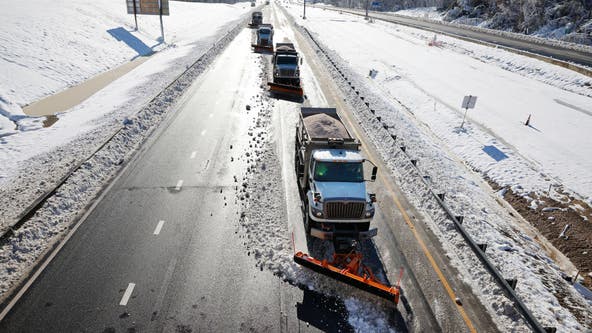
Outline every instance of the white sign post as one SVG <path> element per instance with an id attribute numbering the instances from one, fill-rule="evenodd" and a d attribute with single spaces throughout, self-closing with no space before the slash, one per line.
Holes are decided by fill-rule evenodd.
<path id="1" fill-rule="evenodd" d="M 462 104 L 462 108 L 465 108 L 465 111 L 462 122 L 460 126 L 460 128 L 464 128 L 463 127 L 468 109 L 473 109 L 475 106 L 477 98 L 477 96 L 468 95 L 463 98 Z"/>

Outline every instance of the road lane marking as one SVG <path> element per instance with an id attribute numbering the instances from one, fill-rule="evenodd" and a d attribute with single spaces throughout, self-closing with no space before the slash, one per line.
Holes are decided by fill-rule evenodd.
<path id="1" fill-rule="evenodd" d="M 119 304 L 119 305 L 124 306 L 126 306 L 133 291 L 135 287 L 135 283 L 129 283 L 129 284 Z"/>
<path id="2" fill-rule="evenodd" d="M 164 220 L 160 220 L 157 225 L 155 230 L 154 231 L 153 235 L 158 235 L 160 232 L 163 226 L 165 221 Z"/>
<path id="3" fill-rule="evenodd" d="M 206 134 L 207 130 L 204 130 L 200 133 L 202 137 L 203 136 Z"/>
<path id="4" fill-rule="evenodd" d="M 210 113 L 209 116 L 209 118 L 212 118 L 214 114 L 212 113 Z"/>
<path id="5" fill-rule="evenodd" d="M 194 159 L 196 156 L 196 151 L 193 151 L 190 156 L 190 159 Z"/>
<path id="6" fill-rule="evenodd" d="M 183 184 L 183 180 L 179 180 L 176 185 L 175 189 L 176 191 L 180 191 L 181 189 Z"/>

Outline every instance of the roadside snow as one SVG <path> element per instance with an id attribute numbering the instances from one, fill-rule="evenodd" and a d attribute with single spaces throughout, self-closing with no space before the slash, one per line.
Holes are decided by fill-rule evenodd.
<path id="1" fill-rule="evenodd" d="M 443 15 L 437 11 L 437 7 L 416 7 L 418 8 L 413 8 L 401 10 L 394 12 L 395 14 L 412 17 L 422 17 L 420 18 L 430 19 L 438 21 L 443 21 Z"/>
<path id="2" fill-rule="evenodd" d="M 522 331 L 527 330 L 511 303 L 501 292 L 431 196 L 421 179 L 428 175 L 433 188 L 446 193 L 446 201 L 453 211 L 464 216 L 464 226 L 477 242 L 489 244 L 486 256 L 498 266 L 504 276 L 519 278 L 517 292 L 543 325 L 557 327 L 558 331 L 585 331 L 592 321 L 592 310 L 576 291 L 563 280 L 560 270 L 545 254 L 536 242 L 522 232 L 507 211 L 496 202 L 495 197 L 478 176 L 468 170 L 462 161 L 509 186 L 525 191 L 548 188 L 549 179 L 540 168 L 549 164 L 549 172 L 589 196 L 591 179 L 583 166 L 591 164 L 590 146 L 584 144 L 587 131 L 592 127 L 588 118 L 577 111 L 550 104 L 548 99 L 558 98 L 590 106 L 590 97 L 572 93 L 500 68 L 498 64 L 478 61 L 448 48 L 430 49 L 425 42 L 430 36 L 417 30 L 382 23 L 368 24 L 361 18 L 350 16 L 348 25 L 340 23 L 341 14 L 313 9 L 307 12 L 307 20 L 296 19 L 298 23 L 313 31 L 339 65 L 347 81 L 334 71 L 335 78 L 348 94 L 348 100 L 354 107 L 358 119 L 394 173 L 402 189 L 416 206 L 431 217 L 430 227 L 442 242 L 455 266 L 492 314 L 502 330 Z M 471 111 L 464 129 L 458 129 L 463 115 L 459 107 L 463 95 L 478 95 L 477 109 Z M 519 111 L 530 108 L 528 103 L 535 105 L 531 112 L 536 112 L 538 121 L 534 130 L 521 124 Z M 408 154 L 417 159 L 422 174 L 418 174 L 398 146 L 405 145 Z M 537 66 L 562 78 L 563 70 L 540 62 Z M 371 67 L 379 71 L 376 80 L 366 78 Z M 482 151 L 485 146 L 495 146 L 501 154 Z M 455 41 L 466 49 L 481 48 L 472 44 Z M 508 55 L 509 60 L 523 61 L 517 55 Z M 397 143 L 393 142 L 390 134 L 397 134 Z M 549 156 L 555 156 L 556 160 L 548 162 Z M 297 17 L 299 13 L 291 9 L 293 16 Z M 563 156 L 566 149 L 572 154 Z"/>
<path id="3" fill-rule="evenodd" d="M 585 198 L 592 198 L 592 175 L 588 171 L 592 165 L 592 146 L 587 144 L 589 130 L 592 126 L 592 79 L 572 71 L 505 51 L 444 36 L 438 36 L 444 47 L 429 47 L 426 42 L 434 37 L 432 33 L 382 22 L 368 24 L 361 18 L 353 16 L 346 26 L 328 18 L 336 19 L 348 15 L 311 8 L 311 18 L 306 25 L 315 31 L 322 31 L 320 37 L 330 48 L 345 56 L 357 73 L 366 76 L 370 69 L 378 70 L 377 78 L 366 82 L 405 105 L 415 116 L 428 126 L 459 155 L 501 185 L 521 185 L 520 193 L 547 191 L 550 182 L 564 184 L 568 189 Z M 456 128 L 460 126 L 464 111 L 460 107 L 463 96 L 471 94 L 478 97 L 476 108 L 467 114 L 469 125 L 459 133 Z M 491 146 L 505 154 L 515 154 L 500 161 L 483 150 L 484 146 Z M 530 126 L 523 125 L 531 114 Z"/>
<path id="4" fill-rule="evenodd" d="M 22 18 L 33 5 L 49 7 L 49 12 L 34 10 L 40 17 L 34 28 L 21 33 L 22 21 L 9 17 L 1 23 L 0 38 L 14 45 L 9 52 L 1 51 L 0 72 L 12 79 L 0 82 L 1 124 L 9 136 L 0 136 L 0 233 L 38 196 L 49 189 L 63 176 L 101 145 L 117 130 L 124 119 L 132 117 L 179 75 L 188 68 L 251 9 L 246 2 L 233 5 L 177 2 L 171 2 L 171 16 L 164 21 L 167 44 L 144 63 L 67 112 L 58 115 L 58 121 L 52 126 L 44 129 L 41 125 L 45 117 L 30 117 L 22 115 L 21 106 L 38 98 L 79 82 L 97 73 L 127 61 L 138 55 L 137 51 L 109 34 L 107 29 L 120 28 L 130 32 L 133 18 L 125 13 L 124 3 L 103 0 L 96 2 L 78 1 L 69 6 L 70 1 L 52 2 L 50 7 L 45 0 L 37 0 L 22 3 L 1 15 L 14 14 Z M 152 47 L 161 33 L 157 17 L 139 17 L 140 33 L 134 32 L 125 38 L 137 38 Z M 55 39 L 67 41 L 68 47 L 48 47 Z M 19 129 L 15 130 L 6 119 L 18 122 Z M 16 63 L 19 68 L 17 77 L 12 72 Z M 55 22 L 65 16 L 62 25 Z M 33 57 L 43 50 L 43 57 Z"/>
<path id="5" fill-rule="evenodd" d="M 78 145 L 69 144 L 58 148 L 52 156 L 58 156 L 59 160 L 41 160 L 36 169 L 30 168 L 26 170 L 32 173 L 19 182 L 33 182 L 29 186 L 6 192 L 4 200 L 16 200 L 30 192 L 34 194 L 38 182 L 44 183 L 43 178 L 35 172 L 40 169 L 44 171 L 43 162 L 70 167 L 81 157 L 80 152 L 93 148 L 97 140 L 103 140 L 107 136 L 114 135 L 107 144 L 78 168 L 36 212 L 33 216 L 6 238 L 0 249 L 0 299 L 7 297 L 30 272 L 38 261 L 46 253 L 69 232 L 73 222 L 78 220 L 101 191 L 133 155 L 145 138 L 151 134 L 172 110 L 176 102 L 215 58 L 220 51 L 244 28 L 245 20 L 232 23 L 219 32 L 218 40 L 214 46 L 209 43 L 193 50 L 200 56 L 198 62 L 191 66 L 176 80 L 168 83 L 167 87 L 152 100 L 146 101 L 146 105 L 137 105 L 138 112 L 119 121 L 114 117 L 111 122 L 97 125 L 89 134 L 80 136 Z M 195 54 L 192 58 L 179 59 L 187 63 L 195 61 Z M 171 77 L 162 75 L 163 80 Z M 54 176 L 57 170 L 49 175 Z"/>

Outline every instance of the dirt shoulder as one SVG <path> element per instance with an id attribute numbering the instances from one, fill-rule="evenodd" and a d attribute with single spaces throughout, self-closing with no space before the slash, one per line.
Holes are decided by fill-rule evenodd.
<path id="1" fill-rule="evenodd" d="M 503 197 L 519 214 L 533 226 L 574 264 L 579 271 L 579 275 L 585 280 L 581 283 L 592 290 L 592 208 L 583 201 L 564 194 L 565 201 L 559 201 L 548 196 L 540 196 L 533 194 L 525 197 L 508 190 Z M 496 184 L 492 184 L 495 191 L 501 189 Z"/>

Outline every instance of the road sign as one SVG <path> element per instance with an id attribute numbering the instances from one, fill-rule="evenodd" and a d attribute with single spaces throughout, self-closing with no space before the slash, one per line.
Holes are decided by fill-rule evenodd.
<path id="1" fill-rule="evenodd" d="M 169 15 L 169 0 L 126 0 L 128 14 L 145 15 Z"/>
<path id="2" fill-rule="evenodd" d="M 462 108 L 469 109 L 471 109 L 475 107 L 477 96 L 471 96 L 471 95 L 463 97 Z"/>
<path id="3" fill-rule="evenodd" d="M 471 109 L 475 107 L 477 96 L 474 96 L 471 95 L 463 97 L 462 108 L 465 108 L 465 111 L 462 122 L 460 126 L 460 128 L 464 128 L 463 127 L 468 109 Z"/>
<path id="4" fill-rule="evenodd" d="M 135 25 L 135 29 L 138 30 L 137 15 L 159 15 L 160 20 L 161 32 L 161 42 L 165 43 L 164 42 L 164 29 L 162 17 L 164 15 L 169 15 L 169 4 L 168 0 L 126 0 L 127 10 L 127 14 L 134 14 Z"/>

